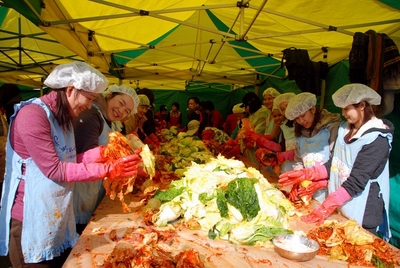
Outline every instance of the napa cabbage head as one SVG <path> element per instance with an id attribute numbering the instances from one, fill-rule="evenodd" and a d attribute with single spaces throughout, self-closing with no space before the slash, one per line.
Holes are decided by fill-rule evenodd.
<path id="1" fill-rule="evenodd" d="M 162 205 L 161 206 L 159 212 L 153 215 L 152 220 L 155 226 L 165 226 L 170 222 L 179 218 L 183 212 L 182 208 L 180 207 L 179 202 L 169 202 Z"/>

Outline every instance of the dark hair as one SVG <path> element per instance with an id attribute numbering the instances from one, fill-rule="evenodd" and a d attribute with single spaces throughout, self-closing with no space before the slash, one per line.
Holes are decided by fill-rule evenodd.
<path id="1" fill-rule="evenodd" d="M 166 105 L 161 105 L 159 109 L 161 111 L 167 111 L 167 109 Z"/>
<path id="2" fill-rule="evenodd" d="M 143 89 L 139 89 L 137 93 L 139 96 L 139 94 L 143 94 L 147 96 L 149 100 L 151 105 L 153 104 L 155 99 L 154 94 L 150 89 L 146 88 L 141 88 Z"/>
<path id="3" fill-rule="evenodd" d="M 57 92 L 56 93 L 57 97 L 56 98 L 56 105 L 54 113 L 57 121 L 62 129 L 66 131 L 72 130 L 73 126 L 73 116 L 71 116 L 68 109 L 69 105 L 66 95 L 66 88 L 61 88 L 63 89 L 52 89 Z M 78 90 L 75 90 L 75 98 L 78 93 Z"/>
<path id="4" fill-rule="evenodd" d="M 204 102 L 202 106 L 203 110 L 207 110 L 212 111 L 215 109 L 214 103 L 211 101 L 208 100 Z"/>
<path id="5" fill-rule="evenodd" d="M 190 97 L 187 102 L 187 105 L 191 99 L 192 100 L 197 104 L 201 103 L 200 102 L 199 98 L 194 96 L 192 97 Z"/>
<path id="6" fill-rule="evenodd" d="M 176 106 L 179 111 L 180 107 L 179 103 L 175 102 L 171 104 L 173 105 L 171 106 Z"/>
<path id="7" fill-rule="evenodd" d="M 104 98 L 107 100 L 109 100 L 113 98 L 118 95 L 123 95 L 126 93 L 118 92 L 111 92 L 110 94 L 106 94 L 108 95 Z"/>
<path id="8" fill-rule="evenodd" d="M 16 96 L 20 94 L 20 88 L 15 84 L 5 83 L 7 84 L 2 84 L 0 87 L 0 106 L 4 106 L 12 99 Z"/>
<path id="9" fill-rule="evenodd" d="M 318 122 L 319 122 L 320 118 L 321 111 L 317 108 L 315 110 L 314 119 L 312 125 L 308 129 L 310 132 L 311 133 L 314 129 Z M 296 137 L 301 137 L 302 135 L 302 130 L 305 129 L 303 126 L 295 122 L 295 120 L 293 120 L 294 124 L 294 132 Z"/>
<path id="10" fill-rule="evenodd" d="M 244 106 L 249 106 L 249 111 L 250 113 L 254 113 L 260 109 L 262 105 L 262 102 L 258 95 L 253 92 L 248 92 L 243 96 L 242 101 Z"/>
<path id="11" fill-rule="evenodd" d="M 368 103 L 369 102 L 364 101 L 361 102 L 356 104 L 351 104 L 356 108 L 358 108 L 361 104 L 363 102 L 365 103 L 364 115 L 363 124 L 370 120 L 374 115 L 373 107 Z"/>

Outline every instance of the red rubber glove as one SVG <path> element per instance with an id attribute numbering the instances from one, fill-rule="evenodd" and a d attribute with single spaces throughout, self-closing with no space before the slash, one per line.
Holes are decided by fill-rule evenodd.
<path id="1" fill-rule="evenodd" d="M 278 161 L 278 164 L 282 164 L 283 163 L 287 160 L 293 160 L 294 158 L 294 150 L 288 150 L 290 151 L 278 152 L 276 153 Z"/>
<path id="2" fill-rule="evenodd" d="M 324 179 L 324 180 L 317 181 L 313 181 L 307 188 L 301 187 L 298 192 L 298 195 L 301 197 L 305 196 L 309 196 L 311 197 L 314 193 L 316 191 L 320 189 L 326 188 L 328 184 L 328 180 Z"/>
<path id="3" fill-rule="evenodd" d="M 214 139 L 215 134 L 213 130 L 209 129 L 205 130 L 204 130 L 201 135 L 201 139 L 204 140 L 210 140 Z"/>
<path id="4" fill-rule="evenodd" d="M 137 174 L 137 169 L 140 162 L 142 161 L 139 155 L 135 154 L 133 155 L 128 156 L 118 159 L 119 160 L 110 161 L 108 168 L 108 172 L 107 177 L 112 178 L 120 178 L 129 177 L 133 176 Z"/>
<path id="5" fill-rule="evenodd" d="M 255 143 L 256 141 L 261 135 L 258 134 L 251 130 L 248 130 L 244 132 L 244 136 L 246 140 L 246 142 L 252 143 L 251 142 Z"/>
<path id="6" fill-rule="evenodd" d="M 139 166 L 137 170 L 137 176 L 140 177 L 145 178 L 149 178 L 150 176 L 145 172 L 143 167 L 139 165 Z"/>
<path id="7" fill-rule="evenodd" d="M 281 147 L 281 145 L 269 139 L 271 137 L 268 135 L 260 135 L 260 136 L 256 141 L 257 146 L 260 148 L 264 148 L 269 149 L 273 151 L 278 152 L 282 150 Z"/>
<path id="8" fill-rule="evenodd" d="M 157 137 L 154 133 L 151 134 L 147 137 L 150 138 L 158 149 L 160 147 L 160 143 L 158 138 Z"/>
<path id="9" fill-rule="evenodd" d="M 297 170 L 289 171 L 282 174 L 279 177 L 278 183 L 282 185 L 283 186 L 287 185 L 291 185 L 300 183 L 305 180 L 318 181 L 324 179 L 328 177 L 327 171 L 324 165 L 317 165 L 319 166 L 314 166 L 310 168 L 308 168 Z"/>
<path id="10" fill-rule="evenodd" d="M 263 166 L 268 167 L 278 165 L 277 160 L 276 153 L 268 149 L 262 148 L 260 148 L 256 150 L 254 154 L 257 161 L 257 162 Z"/>
<path id="11" fill-rule="evenodd" d="M 327 217 L 339 206 L 341 206 L 347 201 L 352 198 L 351 197 L 345 189 L 346 188 L 341 187 L 335 192 L 331 193 L 321 205 L 308 215 L 304 216 L 301 217 L 302 220 L 307 223 L 315 223 L 318 225 L 322 224 Z"/>
<path id="12" fill-rule="evenodd" d="M 289 200 L 292 202 L 294 202 L 298 200 L 299 198 L 298 194 L 299 188 L 299 184 L 294 184 L 289 194 Z"/>

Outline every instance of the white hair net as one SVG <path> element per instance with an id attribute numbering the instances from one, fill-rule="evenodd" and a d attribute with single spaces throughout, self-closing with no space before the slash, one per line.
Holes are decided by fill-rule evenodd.
<path id="1" fill-rule="evenodd" d="M 138 96 L 137 94 L 139 101 L 139 105 L 148 106 L 150 106 L 150 102 L 149 98 L 145 95 L 143 94 L 139 94 Z"/>
<path id="2" fill-rule="evenodd" d="M 106 95 L 107 95 L 112 92 L 118 92 L 129 95 L 133 100 L 134 104 L 134 107 L 131 113 L 132 114 L 138 113 L 137 112 L 137 108 L 139 104 L 139 99 L 134 89 L 126 85 L 118 85 L 114 84 L 108 87 L 108 89 L 103 93 Z"/>
<path id="3" fill-rule="evenodd" d="M 372 105 L 379 105 L 381 102 L 381 96 L 371 88 L 363 84 L 349 84 L 342 87 L 335 92 L 332 96 L 333 101 L 336 106 L 342 108 L 352 104 L 356 104 L 365 101 Z"/>
<path id="4" fill-rule="evenodd" d="M 268 94 L 275 98 L 281 94 L 274 88 L 270 87 L 268 88 L 263 92 L 263 96 L 267 94 Z"/>
<path id="5" fill-rule="evenodd" d="M 290 93 L 285 93 L 278 95 L 280 96 L 275 97 L 273 105 L 273 110 L 276 109 L 277 109 L 281 112 L 282 112 L 280 108 L 280 104 L 283 102 L 288 101 L 293 98 L 296 94 L 292 92 L 288 92 Z"/>
<path id="6" fill-rule="evenodd" d="M 77 89 L 95 93 L 102 93 L 107 87 L 109 82 L 107 78 L 99 71 L 90 65 L 86 63 L 77 61 L 71 63 L 59 65 L 52 71 L 44 82 L 45 85 L 51 88 L 57 89 L 64 88 L 69 86 L 73 86 Z"/>
<path id="7" fill-rule="evenodd" d="M 315 95 L 311 93 L 305 92 L 303 93 L 297 94 L 297 95 L 292 98 L 291 98 L 285 111 L 285 117 L 290 120 L 293 120 L 299 116 L 303 114 L 317 104 L 317 99 Z"/>
<path id="8" fill-rule="evenodd" d="M 236 114 L 237 113 L 243 113 L 245 112 L 245 108 L 241 107 L 242 103 L 241 103 L 234 105 L 234 107 L 232 108 L 232 112 Z"/>

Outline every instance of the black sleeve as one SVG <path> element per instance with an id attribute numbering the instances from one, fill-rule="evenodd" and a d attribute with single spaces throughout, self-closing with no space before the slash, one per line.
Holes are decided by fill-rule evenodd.
<path id="1" fill-rule="evenodd" d="M 349 177 L 342 185 L 346 189 L 350 196 L 354 196 L 364 190 L 366 185 L 370 179 L 376 179 L 382 172 L 386 164 L 390 154 L 388 140 L 384 137 L 378 136 L 376 140 L 369 144 L 363 146 L 363 147 L 358 154 L 355 161 Z"/>
<path id="2" fill-rule="evenodd" d="M 153 110 L 149 109 L 148 110 L 145 115 L 146 115 L 147 119 L 144 123 L 143 126 L 143 130 L 147 136 L 151 135 L 156 133 L 155 123 Z"/>
<path id="3" fill-rule="evenodd" d="M 201 118 L 200 114 L 195 111 L 190 111 L 188 115 L 188 122 L 193 121 L 191 120 L 195 120 L 202 121 Z"/>
<path id="4" fill-rule="evenodd" d="M 79 116 L 74 119 L 74 129 L 77 154 L 79 154 L 93 148 L 99 146 L 99 137 L 102 132 L 104 122 L 100 114 L 97 109 L 91 108 L 80 113 Z"/>

